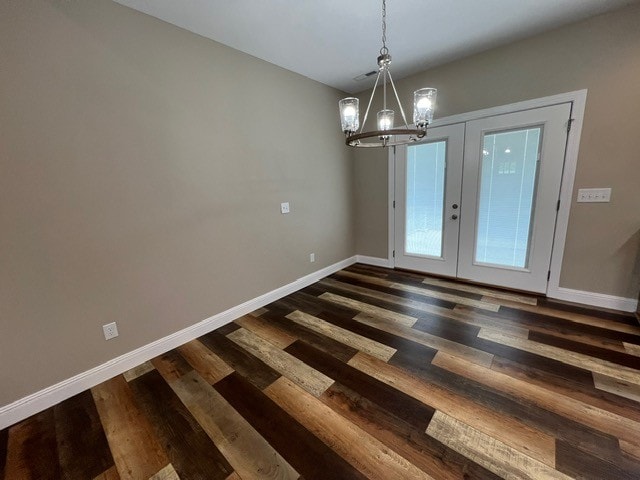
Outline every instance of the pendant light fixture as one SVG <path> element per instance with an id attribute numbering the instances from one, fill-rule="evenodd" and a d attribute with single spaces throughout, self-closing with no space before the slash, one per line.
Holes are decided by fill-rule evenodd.
<path id="1" fill-rule="evenodd" d="M 422 88 L 414 92 L 413 113 L 413 126 L 409 125 L 393 81 L 390 70 L 391 56 L 386 45 L 386 0 L 382 1 L 382 46 L 377 61 L 379 67 L 376 80 L 371 94 L 361 127 L 359 120 L 359 99 L 354 97 L 345 98 L 339 101 L 339 106 L 342 129 L 346 136 L 346 144 L 353 147 L 384 147 L 408 144 L 425 137 L 428 124 L 432 122 L 437 92 L 436 88 Z M 382 110 L 377 113 L 377 129 L 366 131 L 364 129 L 372 102 L 378 85 L 382 78 L 383 100 Z M 404 127 L 394 128 L 395 111 L 387 107 L 387 83 L 390 83 Z"/>

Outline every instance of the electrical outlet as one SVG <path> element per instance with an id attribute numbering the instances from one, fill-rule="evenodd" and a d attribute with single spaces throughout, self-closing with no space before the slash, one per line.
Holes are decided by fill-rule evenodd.
<path id="1" fill-rule="evenodd" d="M 289 202 L 283 202 L 285 203 L 281 203 L 280 209 L 282 214 L 288 214 L 290 211 L 290 207 Z"/>
<path id="2" fill-rule="evenodd" d="M 315 253 L 311 253 L 310 256 L 310 261 L 311 263 L 315 262 Z"/>
<path id="3" fill-rule="evenodd" d="M 109 340 L 118 336 L 118 332 L 116 322 L 112 322 L 103 326 L 103 331 L 105 338 L 105 340 Z"/>

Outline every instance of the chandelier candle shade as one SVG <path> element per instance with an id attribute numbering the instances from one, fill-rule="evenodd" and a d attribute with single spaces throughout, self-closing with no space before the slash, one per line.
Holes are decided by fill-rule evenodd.
<path id="1" fill-rule="evenodd" d="M 356 131 L 359 126 L 359 99 L 350 97 L 339 101 L 339 106 L 341 114 L 341 125 L 343 131 Z"/>
<path id="2" fill-rule="evenodd" d="M 399 98 L 390 70 L 391 56 L 386 45 L 386 0 L 382 1 L 382 46 L 377 61 L 379 67 L 376 79 L 362 123 L 360 125 L 359 110 L 359 99 L 352 97 L 345 98 L 339 101 L 339 107 L 342 131 L 346 134 L 346 144 L 353 147 L 384 147 L 408 144 L 417 141 L 426 135 L 427 127 L 433 120 L 437 91 L 435 88 L 422 88 L 414 92 L 413 113 L 413 126 L 408 125 L 405 113 Z M 364 130 L 372 102 L 379 83 L 382 83 L 383 97 L 383 107 L 377 114 L 377 129 L 368 131 Z M 395 111 L 387 107 L 387 82 L 391 86 L 404 127 L 394 128 Z"/>

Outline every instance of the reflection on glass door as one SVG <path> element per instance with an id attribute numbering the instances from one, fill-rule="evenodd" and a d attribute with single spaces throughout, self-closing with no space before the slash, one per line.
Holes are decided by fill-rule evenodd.
<path id="1" fill-rule="evenodd" d="M 527 268 L 535 195 L 542 127 L 535 127 L 526 129 L 484 134 L 483 139 L 480 173 L 480 188 L 478 199 L 477 225 L 475 251 L 475 263 L 499 265 L 516 268 Z"/>
<path id="2" fill-rule="evenodd" d="M 446 141 L 436 141 L 436 142 L 408 147 L 406 173 L 406 224 L 405 253 L 437 257 L 442 258 L 444 198 L 446 160 Z"/>

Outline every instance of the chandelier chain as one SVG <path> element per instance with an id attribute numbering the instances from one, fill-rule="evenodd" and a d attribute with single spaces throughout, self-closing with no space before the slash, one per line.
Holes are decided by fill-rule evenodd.
<path id="1" fill-rule="evenodd" d="M 388 54 L 388 49 L 386 46 L 386 0 L 383 0 L 382 5 L 382 43 L 383 45 L 379 52 L 382 54 Z"/>

